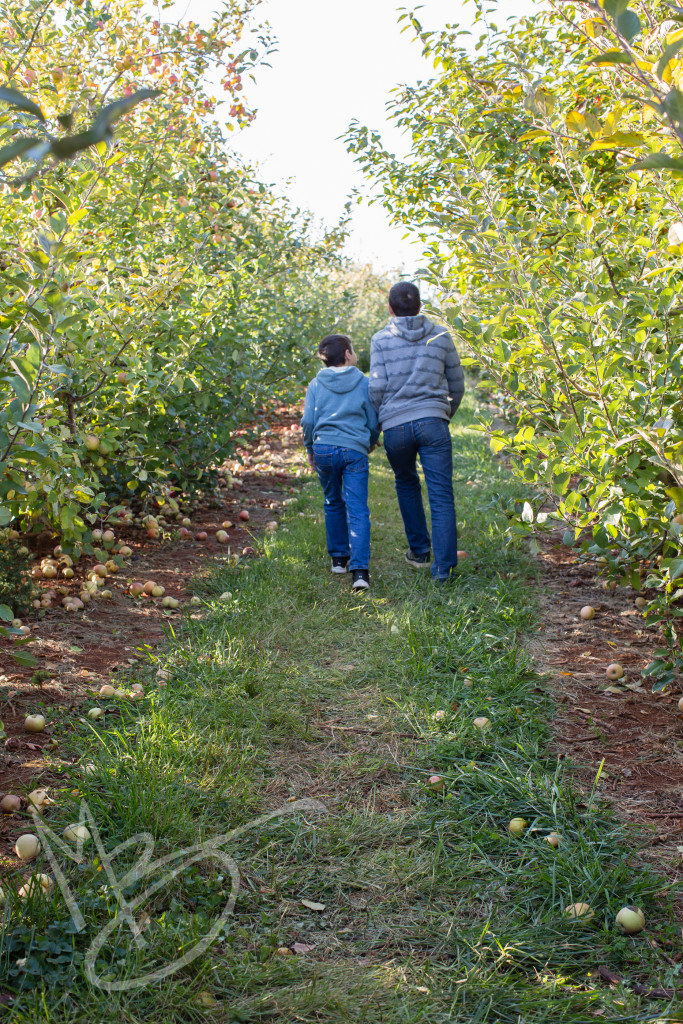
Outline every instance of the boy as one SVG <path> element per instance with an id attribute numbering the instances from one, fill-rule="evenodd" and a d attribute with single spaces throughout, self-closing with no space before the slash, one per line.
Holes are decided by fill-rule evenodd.
<path id="1" fill-rule="evenodd" d="M 329 335 L 320 342 L 318 353 L 325 366 L 308 386 L 301 425 L 310 464 L 316 471 L 324 492 L 327 545 L 333 573 L 344 574 L 350 569 L 352 576 L 352 589 L 359 591 L 369 588 L 370 518 L 368 503 L 369 453 L 377 442 L 380 431 L 377 416 L 368 396 L 368 380 L 357 367 L 357 356 L 348 337 L 341 335 Z"/>

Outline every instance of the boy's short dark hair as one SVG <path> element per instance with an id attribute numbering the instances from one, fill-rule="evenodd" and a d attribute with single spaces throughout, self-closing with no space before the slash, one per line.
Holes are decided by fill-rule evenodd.
<path id="1" fill-rule="evenodd" d="M 409 282 L 399 282 L 392 287 L 389 293 L 389 304 L 396 317 L 406 317 L 418 315 L 421 307 L 421 302 L 420 293 L 417 287 L 413 284 Z"/>
<path id="2" fill-rule="evenodd" d="M 344 366 L 346 359 L 346 353 L 352 351 L 352 344 L 351 339 L 346 336 L 340 335 L 328 335 L 320 343 L 318 350 L 318 355 L 322 359 L 326 366 Z"/>

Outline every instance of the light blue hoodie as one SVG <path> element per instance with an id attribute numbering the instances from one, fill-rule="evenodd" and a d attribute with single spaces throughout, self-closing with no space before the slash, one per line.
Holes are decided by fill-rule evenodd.
<path id="1" fill-rule="evenodd" d="M 368 392 L 369 381 L 357 367 L 350 366 L 340 370 L 330 367 L 323 368 L 308 386 L 303 416 L 301 422 L 306 447 L 310 453 L 314 444 L 332 445 L 350 449 L 367 454 L 370 448 L 377 442 L 380 432 L 377 415 L 369 399 Z"/>

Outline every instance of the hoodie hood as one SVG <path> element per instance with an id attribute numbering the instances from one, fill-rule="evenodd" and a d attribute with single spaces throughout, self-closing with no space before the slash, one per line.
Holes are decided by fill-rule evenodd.
<path id="1" fill-rule="evenodd" d="M 434 326 L 430 320 L 423 314 L 418 314 L 417 316 L 407 317 L 393 317 L 389 325 L 389 330 L 393 335 L 401 337 L 410 342 L 416 342 L 420 341 L 431 332 Z"/>
<path id="2" fill-rule="evenodd" d="M 360 385 L 361 381 L 366 380 L 364 375 L 356 366 L 349 366 L 342 371 L 336 370 L 330 367 L 323 368 L 317 375 L 317 380 L 325 387 L 329 390 L 337 394 L 345 394 L 351 392 Z"/>

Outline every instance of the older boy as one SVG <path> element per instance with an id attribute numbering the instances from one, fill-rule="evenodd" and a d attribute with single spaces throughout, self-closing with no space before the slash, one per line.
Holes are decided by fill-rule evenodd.
<path id="1" fill-rule="evenodd" d="M 390 324 L 372 338 L 369 394 L 384 432 L 384 447 L 395 476 L 396 492 L 409 546 L 405 558 L 413 568 L 429 568 L 431 542 L 427 526 L 416 463 L 419 455 L 425 476 L 431 513 L 434 559 L 430 570 L 436 583 L 449 580 L 458 560 L 456 515 L 454 506 L 452 444 L 448 423 L 460 404 L 465 390 L 463 369 L 449 333 L 422 315 L 420 293 L 414 284 L 402 282 L 392 286 L 389 295 Z"/>
<path id="2" fill-rule="evenodd" d="M 308 386 L 301 424 L 310 464 L 316 471 L 324 492 L 327 545 L 333 573 L 345 574 L 349 568 L 352 574 L 352 589 L 359 591 L 369 588 L 370 532 L 370 516 L 368 504 L 369 452 L 375 445 L 380 434 L 377 416 L 368 396 L 368 380 L 357 367 L 357 357 L 349 337 L 331 334 L 322 340 L 317 353 L 326 365 Z"/>

